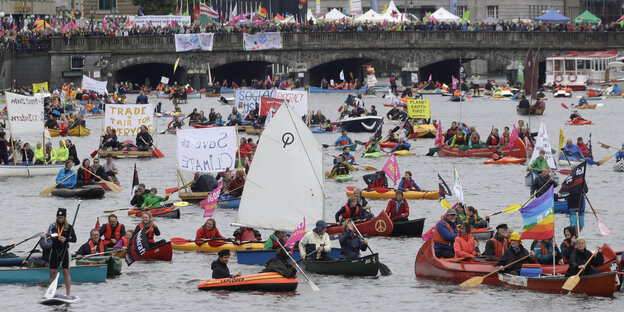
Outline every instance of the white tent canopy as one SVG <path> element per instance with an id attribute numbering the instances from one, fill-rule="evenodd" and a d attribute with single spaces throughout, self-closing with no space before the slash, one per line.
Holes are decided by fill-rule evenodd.
<path id="1" fill-rule="evenodd" d="M 308 8 L 306 15 L 306 23 L 310 21 L 311 18 L 313 22 L 315 24 L 317 24 L 317 19 L 313 14 L 311 10 L 311 9 Z"/>
<path id="2" fill-rule="evenodd" d="M 450 23 L 454 22 L 459 23 L 461 20 L 461 18 L 451 13 L 442 7 L 435 12 L 431 15 L 438 21 L 444 23 Z"/>
<path id="3" fill-rule="evenodd" d="M 407 19 L 407 17 L 405 17 L 405 14 L 401 13 L 396 6 L 393 0 L 391 0 L 387 7 L 386 11 L 383 15 L 386 20 L 393 22 L 397 22 L 402 21 Z"/>
<path id="4" fill-rule="evenodd" d="M 356 18 L 355 20 L 361 22 L 381 22 L 385 20 L 384 16 L 370 9 L 369 11 L 368 11 L 364 14 Z"/>
<path id="5" fill-rule="evenodd" d="M 340 20 L 344 18 L 349 19 L 351 18 L 347 16 L 335 8 L 329 12 L 325 14 L 324 19 L 329 20 Z"/>
<path id="6" fill-rule="evenodd" d="M 283 20 L 280 20 L 279 23 L 281 24 L 293 24 L 297 23 L 296 18 L 295 20 L 294 16 L 291 16 Z"/>

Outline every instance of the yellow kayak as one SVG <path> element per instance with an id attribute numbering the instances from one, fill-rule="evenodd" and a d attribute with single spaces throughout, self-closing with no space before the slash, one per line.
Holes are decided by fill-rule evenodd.
<path id="1" fill-rule="evenodd" d="M 439 191 L 404 191 L 404 199 L 416 199 L 439 200 Z M 395 198 L 395 190 L 389 189 L 386 192 L 370 191 L 363 190 L 362 196 L 366 198 L 375 198 L 390 199 Z M 354 196 L 353 187 L 347 187 L 347 196 Z"/>
<path id="2" fill-rule="evenodd" d="M 231 243 L 227 243 L 213 247 L 208 242 L 198 246 L 194 242 L 190 242 L 182 244 L 176 244 L 172 242 L 172 246 L 174 250 L 196 251 L 209 252 L 217 252 L 224 249 L 229 249 L 230 251 L 243 250 L 262 250 L 264 246 L 264 243 L 246 243 L 238 245 Z"/>
<path id="3" fill-rule="evenodd" d="M 90 133 L 90 129 L 88 129 L 80 125 L 68 130 L 67 133 L 70 136 L 88 136 Z"/>
<path id="4" fill-rule="evenodd" d="M 411 152 L 408 150 L 398 150 L 392 153 L 396 154 L 394 155 L 401 156 L 408 156 L 415 155 L 415 153 Z"/>
<path id="5" fill-rule="evenodd" d="M 417 137 L 422 138 L 435 138 L 437 131 L 436 126 L 432 124 L 426 124 L 422 125 L 416 125 L 413 127 L 414 133 L 409 137 L 413 137 L 415 133 L 416 138 Z"/>

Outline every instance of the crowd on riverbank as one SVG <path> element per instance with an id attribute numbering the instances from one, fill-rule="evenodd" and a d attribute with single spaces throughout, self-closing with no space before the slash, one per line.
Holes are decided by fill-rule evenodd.
<path id="1" fill-rule="evenodd" d="M 324 21 L 319 20 L 315 23 L 311 20 L 306 23 L 280 24 L 270 21 L 233 24 L 214 24 L 189 26 L 173 25 L 162 27 L 136 26 L 123 17 L 108 20 L 103 27 L 101 22 L 94 23 L 93 27 L 85 20 L 78 21 L 70 20 L 65 23 L 55 21 L 50 25 L 37 28 L 36 23 L 29 22 L 26 26 L 18 22 L 5 20 L 2 24 L 0 50 L 10 50 L 18 52 L 32 52 L 50 49 L 50 38 L 57 37 L 64 37 L 69 45 L 72 37 L 110 37 L 167 35 L 197 33 L 245 33 L 268 32 L 341 32 L 414 31 L 460 31 L 531 32 L 574 32 L 599 33 L 624 31 L 622 24 L 616 22 L 596 25 L 582 23 L 578 24 L 570 23 L 550 23 L 514 21 L 491 23 L 447 23 L 415 21 L 411 22 L 357 22 L 348 20 Z"/>

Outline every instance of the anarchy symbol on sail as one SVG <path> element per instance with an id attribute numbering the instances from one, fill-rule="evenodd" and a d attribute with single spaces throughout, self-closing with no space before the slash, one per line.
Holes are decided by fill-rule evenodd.
<path id="1" fill-rule="evenodd" d="M 282 142 L 284 143 L 283 148 L 284 148 L 288 145 L 292 144 L 294 141 L 294 136 L 292 133 L 288 132 L 287 132 L 282 135 Z"/>

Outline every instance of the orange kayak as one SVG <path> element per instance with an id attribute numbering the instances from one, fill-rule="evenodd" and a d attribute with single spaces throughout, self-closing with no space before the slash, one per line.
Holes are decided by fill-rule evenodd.
<path id="1" fill-rule="evenodd" d="M 522 164 L 526 162 L 526 158 L 508 157 L 504 157 L 498 160 L 491 160 L 485 161 L 482 163 L 487 164 Z"/>
<path id="2" fill-rule="evenodd" d="M 231 278 L 213 279 L 201 282 L 198 286 L 198 290 L 219 290 L 242 291 L 268 291 L 272 292 L 281 291 L 295 291 L 298 285 L 298 280 L 295 278 L 287 278 L 275 272 L 268 272 Z"/>

